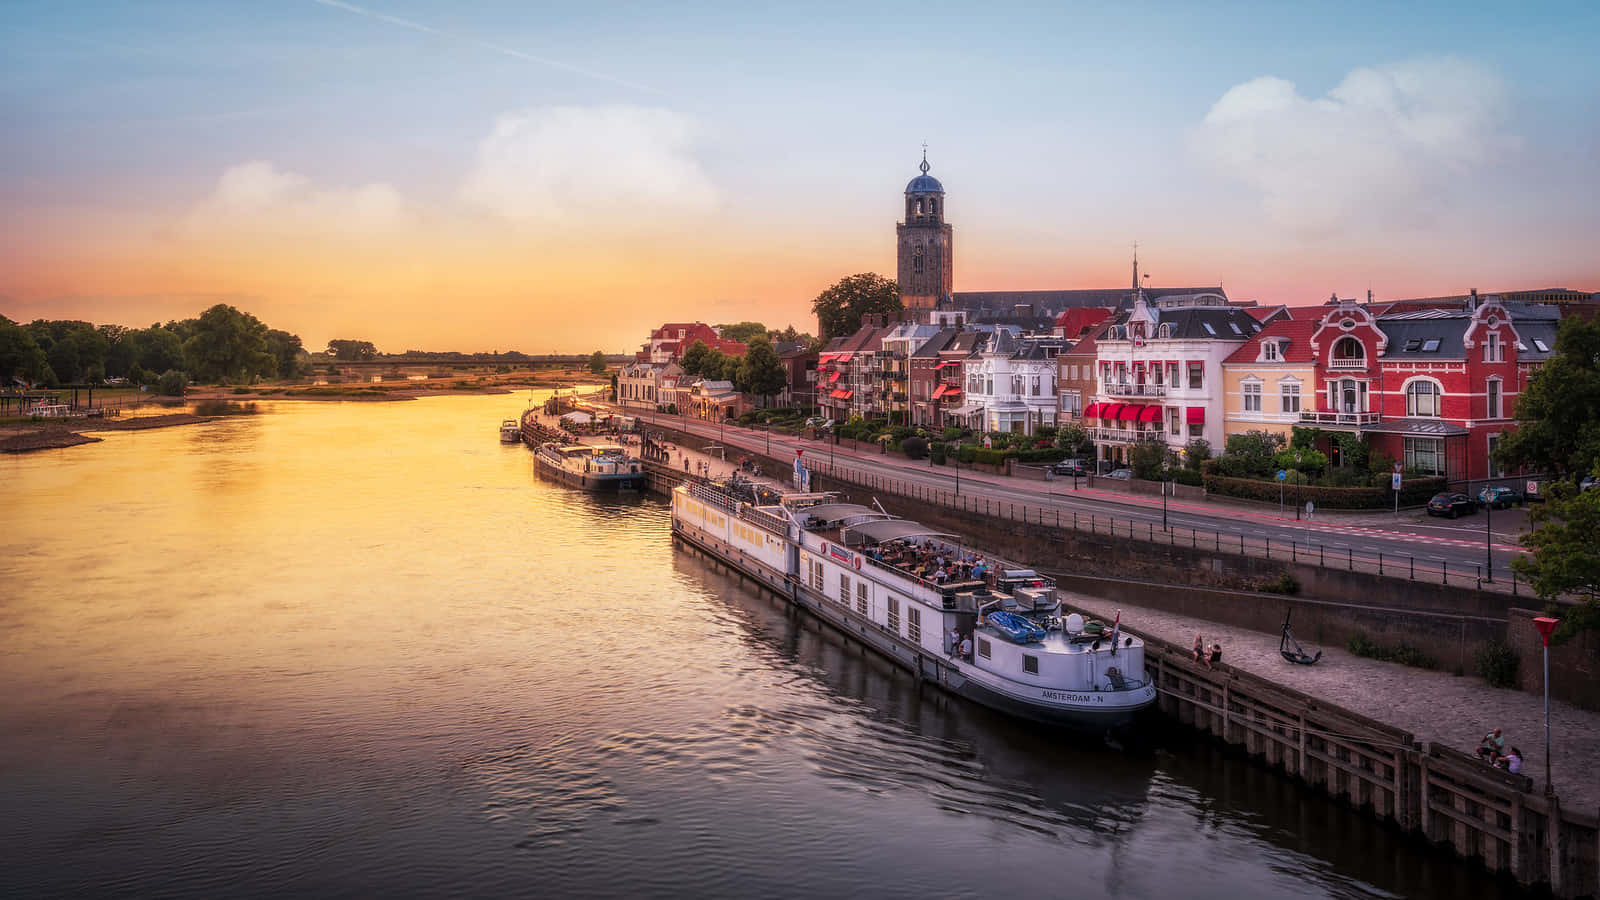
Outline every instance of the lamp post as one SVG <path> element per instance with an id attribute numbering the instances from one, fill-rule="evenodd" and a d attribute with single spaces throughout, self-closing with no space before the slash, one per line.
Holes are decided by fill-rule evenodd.
<path id="1" fill-rule="evenodd" d="M 1168 478 L 1170 474 L 1170 460 L 1166 459 L 1164 454 L 1163 463 L 1163 477 L 1161 485 L 1162 498 L 1163 502 L 1162 508 L 1163 514 L 1163 532 L 1169 531 L 1168 518 L 1168 510 L 1167 495 L 1169 486 L 1168 483 Z"/>
<path id="2" fill-rule="evenodd" d="M 1561 620 L 1548 617 L 1537 617 L 1532 620 L 1543 640 L 1544 652 L 1543 665 L 1544 685 L 1545 751 L 1545 795 L 1553 795 L 1554 790 L 1551 778 L 1549 710 L 1549 647 L 1551 635 Z"/>
<path id="3" fill-rule="evenodd" d="M 1493 583 L 1492 538 L 1492 514 L 1495 496 L 1491 494 L 1488 502 L 1485 503 L 1486 520 L 1485 537 L 1485 566 L 1486 580 Z M 1489 490 L 1486 483 L 1485 491 Z"/>

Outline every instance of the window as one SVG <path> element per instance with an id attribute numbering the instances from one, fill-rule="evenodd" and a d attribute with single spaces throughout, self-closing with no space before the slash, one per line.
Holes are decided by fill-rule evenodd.
<path id="1" fill-rule="evenodd" d="M 1404 442 L 1404 465 L 1408 468 L 1429 475 L 1444 475 L 1443 461 L 1442 440 L 1434 439 L 1405 437 Z"/>
<path id="2" fill-rule="evenodd" d="M 839 576 L 839 583 L 838 602 L 842 605 L 848 607 L 851 600 L 851 586 L 849 577 L 841 573 Z"/>
<path id="3" fill-rule="evenodd" d="M 994 391 L 992 376 L 986 376 L 984 385 L 986 390 L 982 391 L 986 394 L 993 395 Z"/>
<path id="4" fill-rule="evenodd" d="M 1533 342 L 1538 351 L 1542 353 L 1546 353 L 1550 352 L 1550 348 L 1542 339 L 1534 338 Z"/>
<path id="5" fill-rule="evenodd" d="M 1031 375 L 1031 395 L 1036 397 L 1040 395 L 1041 383 L 1041 376 L 1037 375 Z"/>
<path id="6" fill-rule="evenodd" d="M 1202 322 L 1202 326 L 1207 333 L 1212 336 L 1216 336 L 1217 333 L 1213 327 L 1209 322 Z"/>
<path id="7" fill-rule="evenodd" d="M 1261 383 L 1245 383 L 1241 385 L 1243 397 L 1243 412 L 1261 412 Z"/>
<path id="8" fill-rule="evenodd" d="M 1297 383 L 1286 383 L 1280 383 L 1281 411 L 1287 414 L 1298 414 L 1301 410 L 1301 386 Z"/>
<path id="9" fill-rule="evenodd" d="M 1168 412 L 1170 434 L 1175 436 L 1180 434 L 1179 412 L 1177 407 L 1169 407 Z"/>
<path id="10" fill-rule="evenodd" d="M 1502 417 L 1501 378 L 1490 378 L 1487 382 L 1487 418 L 1498 419 Z"/>
<path id="11" fill-rule="evenodd" d="M 1422 348 L 1422 352 L 1434 352 L 1438 350 L 1440 346 L 1441 340 L 1437 338 L 1432 338 L 1424 341 Z"/>
<path id="12" fill-rule="evenodd" d="M 887 624 L 889 629 L 898 635 L 900 632 L 900 612 L 899 599 L 893 595 L 889 595 L 887 599 Z"/>
<path id="13" fill-rule="evenodd" d="M 920 645 L 921 641 L 920 607 L 908 604 L 906 609 L 907 615 L 907 637 L 912 641 Z"/>
<path id="14" fill-rule="evenodd" d="M 1159 326 L 1158 333 L 1159 338 L 1168 339 L 1172 337 L 1172 327 L 1170 323 L 1164 323 Z"/>
<path id="15" fill-rule="evenodd" d="M 1483 350 L 1483 360 L 1487 363 L 1503 362 L 1503 349 L 1498 333 L 1488 333 Z"/>
<path id="16" fill-rule="evenodd" d="M 1404 349 L 1409 352 L 1413 352 L 1419 350 L 1422 343 L 1421 339 L 1414 338 L 1407 341 Z"/>
<path id="17" fill-rule="evenodd" d="M 1023 666 L 1024 672 L 1037 675 L 1039 670 L 1037 656 L 1029 654 L 1023 654 Z"/>
<path id="18" fill-rule="evenodd" d="M 1077 390 L 1064 391 L 1060 396 L 1060 408 L 1062 412 L 1076 416 L 1081 414 L 1082 405 L 1081 402 L 1081 392 Z"/>
<path id="19" fill-rule="evenodd" d="M 977 637 L 977 650 L 980 657 L 987 659 L 991 658 L 991 647 L 990 642 L 987 638 L 981 637 Z"/>
<path id="20" fill-rule="evenodd" d="M 1276 341 L 1267 341 L 1262 344 L 1262 359 L 1265 361 L 1274 362 L 1280 360 L 1279 346 Z"/>
<path id="21" fill-rule="evenodd" d="M 824 571 L 823 564 L 819 561 L 812 561 L 811 566 L 811 588 L 821 594 L 825 590 Z"/>
<path id="22" fill-rule="evenodd" d="M 1240 328 L 1237 322 L 1230 321 L 1229 324 L 1231 330 L 1237 335 L 1243 335 L 1243 332 Z"/>
<path id="23" fill-rule="evenodd" d="M 1364 360 L 1364 349 L 1361 343 L 1353 338 L 1342 338 L 1334 346 L 1334 359 L 1339 360 Z"/>
<path id="24" fill-rule="evenodd" d="M 1497 434 L 1488 436 L 1487 441 L 1487 456 L 1489 467 L 1489 473 L 1491 477 L 1503 477 L 1505 473 L 1503 467 L 1499 465 L 1495 456 L 1501 436 Z"/>
<path id="25" fill-rule="evenodd" d="M 1440 417 L 1440 390 L 1433 381 L 1416 381 L 1406 387 L 1406 416 L 1421 417 Z"/>
<path id="26" fill-rule="evenodd" d="M 860 615 L 868 615 L 868 587 L 865 581 L 858 581 L 856 587 L 857 587 L 856 602 L 856 610 Z"/>
<path id="27" fill-rule="evenodd" d="M 1203 381 L 1203 365 L 1199 363 L 1190 363 L 1188 367 L 1188 385 L 1189 389 L 1196 390 L 1201 389 Z"/>
<path id="28" fill-rule="evenodd" d="M 1198 438 L 1203 437 L 1203 425 L 1199 424 L 1189 424 L 1188 429 L 1190 438 Z"/>

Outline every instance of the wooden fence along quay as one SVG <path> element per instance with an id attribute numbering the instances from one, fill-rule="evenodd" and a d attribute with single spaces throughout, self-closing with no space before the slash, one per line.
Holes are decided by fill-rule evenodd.
<path id="1" fill-rule="evenodd" d="M 1532 779 L 1491 768 L 1475 758 L 1439 744 L 1418 742 L 1410 733 L 1225 664 L 1209 671 L 1192 664 L 1191 649 L 1142 634 L 1147 644 L 1146 662 L 1158 688 L 1158 708 L 1170 719 L 1212 737 L 1383 822 L 1388 822 L 1528 886 L 1546 885 L 1557 898 L 1600 896 L 1600 811 L 1564 809 L 1558 795 L 1534 793 Z M 1054 526 L 1058 511 L 942 491 L 808 459 L 807 463 L 841 481 L 975 513 Z M 692 476 L 663 463 L 646 463 L 653 489 L 666 493 Z M 1082 516 L 1084 528 L 1109 528 L 1106 517 Z M 696 435 L 682 434 L 686 447 L 698 442 Z M 1199 532 L 1186 535 L 1199 545 Z"/>

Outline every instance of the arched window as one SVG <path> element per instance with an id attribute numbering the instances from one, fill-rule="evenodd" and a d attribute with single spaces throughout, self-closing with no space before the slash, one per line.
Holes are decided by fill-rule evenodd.
<path id="1" fill-rule="evenodd" d="M 1171 323 L 1163 323 L 1159 326 L 1158 333 L 1158 337 L 1162 339 L 1169 339 L 1172 335 L 1172 328 Z"/>
<path id="2" fill-rule="evenodd" d="M 1416 380 L 1405 388 L 1407 413 L 1407 417 L 1440 417 L 1441 388 L 1438 384 L 1429 380 Z"/>
<path id="3" fill-rule="evenodd" d="M 1352 337 L 1346 337 L 1340 339 L 1334 346 L 1334 360 L 1364 360 L 1364 349 L 1360 341 Z"/>
<path id="4" fill-rule="evenodd" d="M 924 210 L 924 204 L 922 199 L 918 199 L 915 206 L 916 214 L 921 215 Z"/>
<path id="5" fill-rule="evenodd" d="M 925 260 L 925 251 L 923 246 L 919 244 L 915 247 L 913 257 L 913 266 L 914 272 L 919 273 L 924 272 Z"/>
<path id="6" fill-rule="evenodd" d="M 928 202 L 929 204 L 929 213 L 932 215 L 938 215 L 938 200 L 935 198 L 930 198 Z"/>

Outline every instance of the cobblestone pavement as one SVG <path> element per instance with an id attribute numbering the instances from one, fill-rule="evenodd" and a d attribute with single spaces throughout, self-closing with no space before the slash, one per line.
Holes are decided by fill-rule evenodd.
<path id="1" fill-rule="evenodd" d="M 1338 646 L 1305 647 L 1308 651 L 1323 650 L 1323 660 L 1312 666 L 1293 665 L 1278 656 L 1278 637 L 1145 608 L 1122 606 L 1124 628 L 1188 648 L 1200 633 L 1207 644 L 1222 643 L 1224 663 L 1410 732 L 1420 741 L 1433 741 L 1471 754 L 1483 734 L 1499 726 L 1508 744 L 1524 751 L 1524 774 L 1534 778 L 1535 790 L 1544 789 L 1543 698 L 1516 690 L 1491 688 L 1478 678 L 1412 668 L 1355 656 Z M 1551 700 L 1551 776 L 1564 805 L 1594 811 L 1600 800 L 1600 714 Z M 1109 621 L 1119 608 L 1106 600 L 1065 592 L 1063 601 Z M 1541 660 L 1524 660 L 1523 665 L 1539 665 Z"/>

